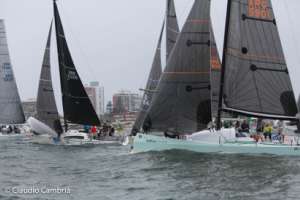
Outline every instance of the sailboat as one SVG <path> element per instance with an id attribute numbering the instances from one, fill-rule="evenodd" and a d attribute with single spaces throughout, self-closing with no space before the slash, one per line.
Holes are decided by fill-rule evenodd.
<path id="1" fill-rule="evenodd" d="M 54 0 L 54 16 L 56 31 L 57 48 L 59 64 L 60 79 L 62 96 L 62 100 L 64 116 L 63 118 L 64 122 L 64 131 L 62 128 L 59 115 L 56 107 L 51 77 L 50 62 L 50 47 L 52 24 L 51 24 L 46 47 L 44 57 L 40 78 L 37 102 L 37 119 L 32 117 L 27 120 L 35 134 L 42 135 L 50 135 L 56 141 L 61 139 L 65 142 L 67 141 L 78 142 L 79 144 L 88 143 L 91 141 L 86 133 L 83 133 L 76 130 L 69 130 L 68 123 L 78 124 L 83 125 L 100 126 L 100 121 L 84 88 L 78 73 L 73 62 L 67 43 L 57 6 L 56 1 Z"/>
<path id="2" fill-rule="evenodd" d="M 165 19 L 162 26 L 154 58 L 151 69 L 146 86 L 142 100 L 139 113 L 134 124 L 131 133 L 133 136 L 143 128 L 145 132 L 149 125 L 144 121 L 148 119 L 147 115 L 148 109 L 152 102 L 153 97 L 155 93 L 158 83 L 162 73 L 161 54 L 161 46 L 162 38 L 164 30 L 166 23 L 166 60 L 168 60 L 170 53 L 173 49 L 177 39 L 179 33 L 179 29 L 174 2 L 174 0 L 167 0 Z"/>
<path id="3" fill-rule="evenodd" d="M 167 62 L 167 64 L 161 77 L 151 105 L 148 111 L 148 119 L 144 122 L 149 124 L 149 130 L 151 133 L 166 134 L 170 136 L 175 136 L 181 134 L 190 134 L 204 129 L 211 120 L 211 116 L 210 69 L 210 24 L 205 23 L 209 20 L 209 3 L 200 1 L 195 1 L 192 9 L 185 23 Z M 207 10 L 204 12 L 199 12 L 199 10 Z M 201 26 L 198 24 L 205 24 Z"/>
<path id="4" fill-rule="evenodd" d="M 7 41 L 4 20 L 0 18 L 0 111 L 1 109 L 0 116 L 0 124 L 1 126 L 0 131 L 0 135 L 7 133 L 19 132 L 20 131 L 16 128 L 13 131 L 12 126 L 6 126 L 8 125 L 13 125 L 15 128 L 17 124 L 18 125 L 25 123 L 25 118 L 17 86 L 12 66 L 10 59 Z"/>
<path id="5" fill-rule="evenodd" d="M 229 153 L 252 154 L 300 155 L 300 150 L 298 140 L 291 140 L 289 144 L 285 144 L 270 142 L 262 142 L 251 140 L 240 140 L 236 136 L 235 129 L 226 129 L 221 127 L 221 121 L 222 113 L 227 111 L 246 116 L 257 117 L 267 119 L 290 120 L 296 120 L 297 108 L 295 99 L 283 51 L 271 2 L 270 0 L 265 1 L 243 0 L 228 0 L 226 21 L 220 83 L 220 93 L 218 103 L 217 125 L 218 131 L 211 133 L 207 130 L 201 131 L 181 140 L 155 136 L 138 134 L 134 139 L 133 148 L 133 152 L 154 151 L 176 149 L 187 150 L 204 153 Z M 209 0 L 195 0 L 195 4 L 205 3 L 209 4 Z"/>

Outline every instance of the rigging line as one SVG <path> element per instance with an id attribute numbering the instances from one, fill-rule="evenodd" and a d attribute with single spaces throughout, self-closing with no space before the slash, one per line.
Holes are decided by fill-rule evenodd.
<path id="1" fill-rule="evenodd" d="M 88 73 L 88 76 L 92 76 L 93 80 L 99 81 L 98 80 L 96 77 L 96 74 L 92 67 L 90 63 L 87 55 L 84 51 L 80 42 L 78 38 L 79 38 L 77 34 L 76 36 L 76 32 L 73 31 L 69 18 L 66 11 L 62 5 L 60 5 L 60 7 L 63 12 L 62 12 L 64 16 L 65 20 L 66 23 L 69 28 L 69 29 L 72 34 L 74 39 L 75 39 L 81 54 L 82 55 L 83 55 L 85 61 L 87 65 L 86 65 L 88 69 L 89 70 L 93 73 Z M 83 71 L 85 71 L 84 69 Z"/>

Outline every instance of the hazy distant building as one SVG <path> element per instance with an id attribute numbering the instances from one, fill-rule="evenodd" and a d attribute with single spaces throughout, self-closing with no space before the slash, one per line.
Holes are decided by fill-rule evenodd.
<path id="1" fill-rule="evenodd" d="M 113 106 L 111 101 L 109 101 L 106 106 L 106 113 L 111 114 L 113 111 Z"/>
<path id="2" fill-rule="evenodd" d="M 36 99 L 29 99 L 27 100 L 22 102 L 23 110 L 24 110 L 25 118 L 28 119 L 30 117 L 32 117 L 36 115 Z"/>
<path id="3" fill-rule="evenodd" d="M 118 93 L 113 95 L 113 113 L 118 114 L 123 113 L 138 112 L 139 110 L 140 105 L 141 101 L 141 97 L 138 94 L 130 92 L 131 91 L 121 91 Z"/>
<path id="4" fill-rule="evenodd" d="M 105 102 L 104 95 L 104 87 L 99 86 L 99 82 L 93 81 L 95 82 L 89 82 L 91 83 L 87 86 L 85 86 L 85 89 L 91 101 L 96 112 L 99 116 L 104 114 L 104 100 Z"/>

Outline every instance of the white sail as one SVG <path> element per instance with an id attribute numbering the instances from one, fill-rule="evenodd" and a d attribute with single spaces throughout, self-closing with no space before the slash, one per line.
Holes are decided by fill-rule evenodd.
<path id="1" fill-rule="evenodd" d="M 0 19 L 0 124 L 19 124 L 24 123 L 25 119 L 16 83 L 10 59 L 5 29 L 4 20 Z"/>

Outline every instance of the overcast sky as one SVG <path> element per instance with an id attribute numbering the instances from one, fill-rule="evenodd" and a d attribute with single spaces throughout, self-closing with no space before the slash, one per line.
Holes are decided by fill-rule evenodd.
<path id="1" fill-rule="evenodd" d="M 138 92 L 138 89 L 144 87 L 152 61 L 165 10 L 165 0 L 58 0 L 58 6 L 72 56 L 83 83 L 95 80 L 105 87 L 105 95 L 106 101 L 111 99 L 112 94 L 122 89 Z M 52 0 L 0 0 L 0 17 L 5 19 L 8 37 L 8 41 L 11 58 L 20 94 L 22 100 L 36 97 L 41 65 L 48 32 L 53 13 Z M 300 36 L 300 0 L 272 0 L 285 53 L 291 76 L 294 89 L 297 97 L 300 91 Z M 224 25 L 227 0 L 212 0 L 212 18 L 219 49 L 221 49 L 223 44 Z M 52 73 L 58 106 L 61 107 L 59 79 L 56 49 L 54 37 L 52 37 L 52 48 L 51 53 Z M 194 0 L 175 0 L 179 23 L 181 28 Z"/>

